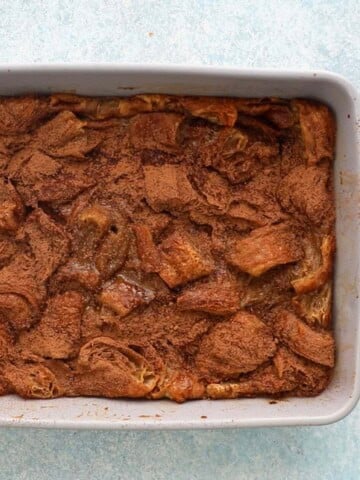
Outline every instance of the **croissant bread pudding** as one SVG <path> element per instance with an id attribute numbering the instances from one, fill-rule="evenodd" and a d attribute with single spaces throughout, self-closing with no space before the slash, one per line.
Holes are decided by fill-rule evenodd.
<path id="1" fill-rule="evenodd" d="M 332 167 L 334 157 L 335 123 L 330 109 L 319 103 L 301 99 L 287 100 L 276 98 L 254 99 L 142 95 L 126 98 L 96 98 L 59 94 L 48 96 L 0 97 L 0 395 L 15 393 L 25 398 L 46 398 L 76 396 L 167 398 L 179 402 L 190 399 L 256 396 L 315 396 L 325 389 L 331 379 L 335 350 L 331 324 L 332 271 L 335 245 Z"/>

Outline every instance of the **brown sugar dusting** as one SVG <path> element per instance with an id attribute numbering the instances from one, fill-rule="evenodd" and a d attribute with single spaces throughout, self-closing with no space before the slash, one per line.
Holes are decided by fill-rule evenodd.
<path id="1" fill-rule="evenodd" d="M 335 135 L 334 116 L 324 104 L 306 100 L 214 98 L 146 94 L 129 97 L 80 97 L 67 92 L 48 96 L 1 97 L 0 108 L 0 395 L 15 393 L 25 398 L 53 398 L 63 396 L 125 397 L 155 399 L 165 398 L 178 402 L 204 398 L 219 399 L 261 396 L 311 396 L 319 394 L 329 383 L 335 362 L 335 347 L 331 324 L 332 271 L 335 246 L 334 228 L 335 218 L 332 181 Z"/>

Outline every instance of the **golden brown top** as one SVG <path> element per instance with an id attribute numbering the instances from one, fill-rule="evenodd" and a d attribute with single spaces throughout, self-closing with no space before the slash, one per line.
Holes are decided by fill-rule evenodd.
<path id="1" fill-rule="evenodd" d="M 124 397 L 169 398 L 179 402 L 194 398 L 229 398 L 260 395 L 316 395 L 328 385 L 334 363 L 334 342 L 331 330 L 331 278 L 335 245 L 332 176 L 335 134 L 334 118 L 326 106 L 312 101 L 271 98 L 253 99 L 143 95 L 126 98 L 95 98 L 58 94 L 46 97 L 0 98 L 0 394 L 15 392 L 28 399 L 81 395 Z"/>

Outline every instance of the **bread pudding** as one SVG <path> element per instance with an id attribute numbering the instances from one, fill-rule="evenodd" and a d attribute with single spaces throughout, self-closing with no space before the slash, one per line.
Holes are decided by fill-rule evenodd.
<path id="1" fill-rule="evenodd" d="M 25 398 L 50 398 L 64 396 L 87 396 L 185 400 L 209 398 L 216 399 L 261 396 L 317 396 L 330 382 L 335 359 L 335 347 L 331 324 L 331 309 L 335 214 L 332 180 L 336 123 L 330 110 L 323 104 L 305 99 L 192 97 L 148 94 L 131 97 L 84 97 L 62 93 L 46 96 L 1 97 L 0 110 L 0 395 L 15 393 Z"/>

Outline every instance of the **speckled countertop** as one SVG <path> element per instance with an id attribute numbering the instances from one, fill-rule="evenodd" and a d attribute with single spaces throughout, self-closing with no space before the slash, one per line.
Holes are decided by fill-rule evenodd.
<path id="1" fill-rule="evenodd" d="M 88 62 L 176 63 L 225 65 L 247 67 L 274 67 L 332 70 L 345 75 L 360 89 L 360 0 L 260 0 L 254 1 L 226 0 L 1 0 L 0 5 L 0 63 Z M 0 429 L 0 479 L 48 480 L 87 479 L 115 480 L 120 479 L 257 479 L 358 480 L 360 476 L 360 405 L 344 420 L 331 426 L 226 431 L 148 432 L 110 432 Z"/>

